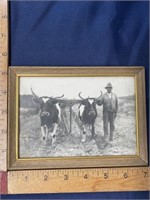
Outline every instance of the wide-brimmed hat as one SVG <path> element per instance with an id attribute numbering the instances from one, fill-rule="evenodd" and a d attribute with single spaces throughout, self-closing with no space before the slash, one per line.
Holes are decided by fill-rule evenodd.
<path id="1" fill-rule="evenodd" d="M 111 83 L 108 83 L 105 88 L 113 88 Z"/>

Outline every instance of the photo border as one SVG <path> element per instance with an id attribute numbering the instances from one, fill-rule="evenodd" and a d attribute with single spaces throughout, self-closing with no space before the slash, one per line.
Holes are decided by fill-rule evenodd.
<path id="1" fill-rule="evenodd" d="M 43 67 L 10 67 L 9 72 L 9 82 L 8 89 L 9 93 L 8 98 L 8 134 L 9 132 L 8 141 L 8 170 L 25 169 L 45 169 L 68 168 L 87 168 L 99 167 L 134 166 L 144 166 L 148 164 L 147 147 L 147 139 L 146 116 L 145 87 L 145 71 L 144 67 L 107 67 Z M 90 156 L 77 157 L 75 156 L 43 158 L 19 158 L 19 106 L 19 81 L 20 77 L 103 77 L 105 76 L 112 77 L 116 76 L 125 77 L 133 76 L 135 81 L 136 113 L 136 126 L 137 134 L 136 139 L 137 155 L 126 155 Z"/>

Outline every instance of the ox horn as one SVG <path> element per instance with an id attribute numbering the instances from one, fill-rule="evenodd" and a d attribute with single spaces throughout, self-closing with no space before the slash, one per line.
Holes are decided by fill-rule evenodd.
<path id="1" fill-rule="evenodd" d="M 86 100 L 81 96 L 81 92 L 79 92 L 78 96 L 83 100 Z"/>
<path id="2" fill-rule="evenodd" d="M 56 99 L 64 97 L 64 93 L 63 95 L 62 95 L 54 98 Z"/>
<path id="3" fill-rule="evenodd" d="M 100 98 L 103 94 L 101 90 L 101 93 L 99 97 L 98 96 L 97 100 L 100 99 Z"/>
<path id="4" fill-rule="evenodd" d="M 34 92 L 32 88 L 31 89 L 32 95 L 37 98 L 39 98 Z"/>

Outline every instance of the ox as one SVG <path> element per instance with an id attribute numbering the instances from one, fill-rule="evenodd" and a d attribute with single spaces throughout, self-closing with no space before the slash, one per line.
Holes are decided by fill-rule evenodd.
<path id="1" fill-rule="evenodd" d="M 95 125 L 94 127 L 95 120 L 97 116 L 97 112 L 96 105 L 98 101 L 98 99 L 99 101 L 102 95 L 102 91 L 101 94 L 98 98 L 83 98 L 81 95 L 81 91 L 78 96 L 79 96 L 81 100 L 82 98 L 82 100 L 79 106 L 79 119 L 80 119 L 82 123 L 83 131 L 82 141 L 83 143 L 86 139 L 86 131 L 87 127 L 89 127 L 91 131 L 92 135 L 92 139 L 94 139 L 95 131 Z"/>
<path id="2" fill-rule="evenodd" d="M 36 107 L 38 107 L 40 111 L 40 116 L 41 126 L 42 136 L 44 141 L 47 141 L 49 132 L 51 132 L 52 140 L 52 146 L 55 144 L 56 140 L 56 133 L 58 125 L 58 124 L 61 120 L 61 110 L 59 104 L 59 100 L 57 100 L 61 98 L 65 95 L 63 95 L 59 97 L 50 97 L 46 96 L 38 97 L 33 91 L 31 87 L 31 91 L 33 96 L 33 101 L 36 105 Z"/>

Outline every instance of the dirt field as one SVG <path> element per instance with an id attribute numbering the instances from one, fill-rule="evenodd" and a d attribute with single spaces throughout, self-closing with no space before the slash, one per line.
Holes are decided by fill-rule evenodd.
<path id="1" fill-rule="evenodd" d="M 20 157 L 50 157 L 73 156 L 91 156 L 114 155 L 136 155 L 136 141 L 135 118 L 135 107 L 133 99 L 128 97 L 119 99 L 119 109 L 115 123 L 116 128 L 114 134 L 114 140 L 110 142 L 105 141 L 103 135 L 103 130 L 102 107 L 97 106 L 98 116 L 96 120 L 95 127 L 95 138 L 93 141 L 89 130 L 87 133 L 87 137 L 85 142 L 81 142 L 81 129 L 78 124 L 79 120 L 77 116 L 77 110 L 78 105 L 74 105 L 73 109 L 72 132 L 68 134 L 63 122 L 60 123 L 57 131 L 56 140 L 56 145 L 52 147 L 51 144 L 51 139 L 50 135 L 46 145 L 42 140 L 42 136 L 40 126 L 40 120 L 39 115 L 35 115 L 31 112 L 28 112 L 28 109 L 21 109 L 20 116 Z M 67 125 L 69 126 L 69 108 L 67 106 L 63 111 L 63 115 L 65 119 Z"/>

